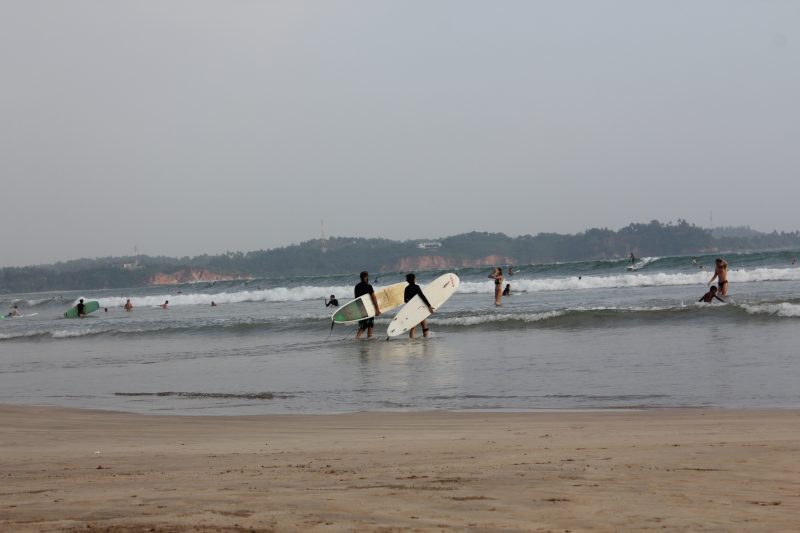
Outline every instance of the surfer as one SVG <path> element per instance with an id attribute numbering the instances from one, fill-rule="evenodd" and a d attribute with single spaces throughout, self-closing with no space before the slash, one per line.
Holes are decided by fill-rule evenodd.
<path id="1" fill-rule="evenodd" d="M 725 300 L 721 299 L 717 294 L 717 287 L 711 286 L 708 292 L 703 295 L 697 302 L 701 302 L 712 303 L 714 298 L 726 304 Z"/>
<path id="2" fill-rule="evenodd" d="M 728 265 L 726 261 L 721 258 L 717 258 L 715 261 L 715 272 L 708 284 L 711 285 L 716 278 L 719 290 L 723 296 L 727 296 L 728 284 L 727 276 L 728 272 Z"/>
<path id="3" fill-rule="evenodd" d="M 632 264 L 633 264 L 637 261 L 636 260 L 635 256 L 633 252 L 632 251 L 630 254 L 629 262 Z"/>
<path id="4" fill-rule="evenodd" d="M 367 271 L 362 271 L 360 274 L 360 282 L 355 286 L 354 290 L 355 298 L 358 298 L 364 295 L 369 294 L 376 311 L 375 316 L 380 316 L 381 314 L 376 296 L 373 287 L 368 283 L 369 275 Z M 367 337 L 370 338 L 373 336 L 374 320 L 373 316 L 358 322 L 359 327 L 355 338 L 360 338 L 364 331 L 367 330 Z"/>
<path id="5" fill-rule="evenodd" d="M 420 288 L 415 282 L 415 274 L 409 272 L 406 276 L 407 285 L 404 290 L 404 302 L 407 303 L 416 296 L 419 295 L 424 304 L 428 307 L 430 313 L 434 313 L 434 309 Z M 422 320 L 419 325 L 422 327 L 423 337 L 427 338 L 429 335 L 429 330 L 426 320 Z M 415 338 L 416 325 L 409 329 L 409 338 Z"/>
<path id="6" fill-rule="evenodd" d="M 77 311 L 78 316 L 81 318 L 85 317 L 85 308 L 84 299 L 79 299 L 79 303 L 75 306 Z"/>
<path id="7" fill-rule="evenodd" d="M 218 305 L 213 301 L 211 301 L 211 307 L 215 307 Z"/>
<path id="8" fill-rule="evenodd" d="M 158 306 L 165 310 L 168 309 L 169 302 L 170 301 L 166 300 L 165 303 Z"/>
<path id="9" fill-rule="evenodd" d="M 132 304 L 130 299 L 127 299 L 125 304 L 124 305 L 124 309 L 127 311 L 132 311 L 133 309 L 133 304 Z"/>
<path id="10" fill-rule="evenodd" d="M 495 291 L 495 306 L 501 306 L 502 292 L 503 292 L 502 288 L 503 280 L 502 269 L 499 267 L 495 267 L 491 274 L 487 277 L 494 279 Z"/>
<path id="11" fill-rule="evenodd" d="M 330 300 L 328 301 L 324 299 L 326 307 L 333 306 L 339 307 L 339 303 L 334 294 L 330 295 Z"/>
<path id="12" fill-rule="evenodd" d="M 17 305 L 14 305 L 12 310 L 11 310 L 7 316 L 9 317 L 13 317 L 20 316 L 19 310 Z"/>

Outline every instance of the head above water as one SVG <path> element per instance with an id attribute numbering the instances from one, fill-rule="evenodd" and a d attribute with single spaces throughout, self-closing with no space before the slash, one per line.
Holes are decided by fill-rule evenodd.
<path id="1" fill-rule="evenodd" d="M 365 282 L 366 281 L 367 281 L 369 275 L 367 271 L 362 271 L 360 274 L 360 280 Z"/>

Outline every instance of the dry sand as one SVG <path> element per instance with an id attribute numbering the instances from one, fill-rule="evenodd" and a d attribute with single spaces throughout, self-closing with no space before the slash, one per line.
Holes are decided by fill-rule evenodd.
<path id="1" fill-rule="evenodd" d="M 519 413 L 368 413 L 316 416 L 204 417 L 150 416 L 44 407 L 0 406 L 0 530 L 5 531 L 405 531 L 759 531 L 800 531 L 800 411 L 669 410 Z"/>

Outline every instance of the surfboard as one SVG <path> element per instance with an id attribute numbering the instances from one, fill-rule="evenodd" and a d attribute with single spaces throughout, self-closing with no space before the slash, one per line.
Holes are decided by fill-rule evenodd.
<path id="1" fill-rule="evenodd" d="M 10 315 L 12 314 L 4 315 L 0 315 L 0 319 L 1 319 L 22 318 L 35 316 L 38 315 L 38 312 L 34 313 L 26 314 Z"/>
<path id="2" fill-rule="evenodd" d="M 391 337 L 407 332 L 431 314 L 427 307 L 419 296 L 415 296 L 402 308 L 391 322 L 386 334 Z M 458 276 L 452 272 L 441 276 L 421 289 L 435 311 L 455 293 L 460 283 Z"/>
<path id="3" fill-rule="evenodd" d="M 88 314 L 98 310 L 100 306 L 98 301 L 84 301 L 85 308 L 84 309 L 84 314 Z M 64 313 L 64 318 L 78 318 L 78 312 L 77 307 L 72 307 Z"/>
<path id="4" fill-rule="evenodd" d="M 336 323 L 347 323 L 356 322 L 367 318 L 374 317 L 376 312 L 369 293 L 350 301 L 337 309 L 332 315 L 332 321 Z M 406 281 L 380 288 L 375 290 L 375 294 L 381 313 L 388 311 L 395 308 L 404 303 L 404 290 L 407 285 Z"/>

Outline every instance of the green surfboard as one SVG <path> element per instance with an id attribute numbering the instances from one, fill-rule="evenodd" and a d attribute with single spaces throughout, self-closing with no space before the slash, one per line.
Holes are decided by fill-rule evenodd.
<path id="1" fill-rule="evenodd" d="M 98 301 L 84 301 L 85 308 L 84 309 L 84 314 L 88 314 L 98 310 L 100 306 Z M 78 318 L 78 314 L 77 307 L 72 307 L 64 313 L 64 318 Z"/>

